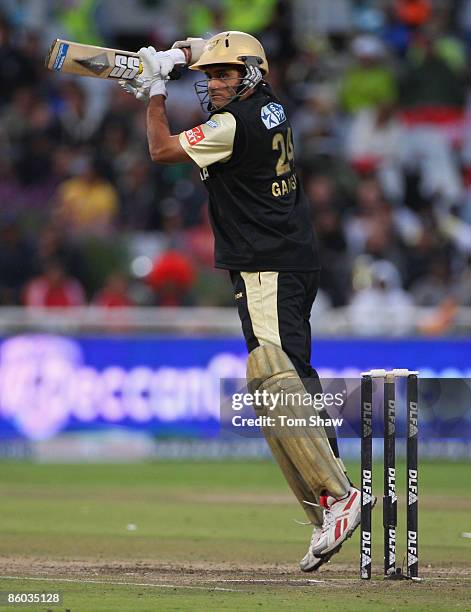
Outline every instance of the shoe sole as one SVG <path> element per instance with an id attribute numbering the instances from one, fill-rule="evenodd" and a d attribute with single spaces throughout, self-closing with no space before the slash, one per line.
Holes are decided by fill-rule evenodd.
<path id="1" fill-rule="evenodd" d="M 358 515 L 358 518 L 354 525 L 348 530 L 341 541 L 330 551 L 327 549 L 325 553 L 323 552 L 315 556 L 321 557 L 329 555 L 330 553 L 334 554 L 334 551 L 337 552 L 337 547 L 341 546 L 345 541 L 351 537 L 356 529 L 359 525 L 361 521 L 361 505 L 360 507 L 360 511 Z M 373 509 L 377 501 L 377 496 L 372 501 L 371 509 Z"/>
<path id="2" fill-rule="evenodd" d="M 307 568 L 299 568 L 306 573 L 310 573 L 315 571 L 325 564 L 329 562 L 332 556 L 339 552 L 342 546 L 341 542 L 337 547 L 330 552 L 324 555 L 320 555 L 317 557 L 318 561 L 316 564 L 311 567 Z"/>

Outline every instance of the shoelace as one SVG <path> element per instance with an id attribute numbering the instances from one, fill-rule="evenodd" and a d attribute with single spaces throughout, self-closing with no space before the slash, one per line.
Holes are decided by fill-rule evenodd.
<path id="1" fill-rule="evenodd" d="M 335 521 L 335 516 L 333 512 L 332 512 L 328 509 L 324 509 L 323 521 L 322 530 L 323 533 L 329 530 L 331 526 Z"/>
<path id="2" fill-rule="evenodd" d="M 333 512 L 328 508 L 324 508 L 323 515 L 323 523 L 321 528 L 323 533 L 329 529 L 333 522 L 335 522 L 335 516 Z M 306 500 L 302 500 L 307 504 L 311 506 L 317 507 L 321 507 L 320 504 L 313 503 Z M 313 537 L 315 533 L 315 529 L 313 535 Z"/>
<path id="3" fill-rule="evenodd" d="M 315 525 L 314 526 L 310 541 L 310 550 L 308 551 L 308 555 L 313 545 L 315 539 L 317 538 L 319 530 L 323 531 L 325 527 L 325 523 L 326 519 L 332 521 L 332 519 L 327 518 L 327 513 L 332 514 L 328 509 L 324 509 L 323 519 L 323 523 L 322 527 Z M 295 523 L 302 526 L 306 526 L 313 525 L 312 521 L 304 522 L 298 521 L 297 519 L 293 519 Z M 306 501 L 308 500 L 302 500 L 306 504 L 315 507 L 321 507 L 320 504 L 315 504 L 317 503 Z"/>
<path id="4" fill-rule="evenodd" d="M 314 540 L 317 538 L 319 530 L 321 529 L 321 527 L 315 524 L 311 535 L 310 543 L 310 547 L 312 547 Z M 313 525 L 313 523 L 311 522 L 301 522 L 294 519 L 294 523 L 295 522 L 299 525 L 306 526 Z"/>
<path id="5" fill-rule="evenodd" d="M 302 521 L 298 521 L 297 519 L 293 519 L 295 523 L 301 526 L 306 526 L 313 525 L 315 524 L 311 521 L 304 522 Z M 321 507 L 320 504 L 319 504 L 305 500 L 303 500 L 303 503 L 315 507 Z M 314 535 L 316 526 L 318 529 L 319 527 L 320 526 L 316 525 L 315 526 L 311 540 L 311 542 Z"/>
<path id="6" fill-rule="evenodd" d="M 306 522 L 298 521 L 297 519 L 293 519 L 296 524 L 303 526 L 307 526 L 314 525 L 314 526 L 310 541 L 310 547 L 312 547 L 314 541 L 317 537 L 318 533 L 318 530 L 322 528 L 321 527 L 317 525 L 316 525 L 311 521 Z M 321 507 L 320 504 L 319 504 L 305 500 L 303 500 L 303 503 L 315 507 Z"/>

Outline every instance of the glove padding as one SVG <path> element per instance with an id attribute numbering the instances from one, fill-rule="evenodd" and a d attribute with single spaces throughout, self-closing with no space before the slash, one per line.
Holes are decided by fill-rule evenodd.
<path id="1" fill-rule="evenodd" d="M 190 59 L 190 65 L 191 65 L 200 59 L 207 41 L 206 39 L 189 37 L 185 40 L 181 41 L 177 41 L 172 45 L 172 49 L 189 49 L 191 54 Z"/>
<path id="2" fill-rule="evenodd" d="M 184 52 L 180 49 L 174 49 L 158 52 L 151 46 L 141 48 L 138 52 L 143 65 L 143 79 L 150 78 L 149 96 L 160 95 L 167 96 L 165 82 L 169 77 L 170 72 L 173 70 L 176 64 L 186 64 L 186 58 Z"/>
<path id="3" fill-rule="evenodd" d="M 141 48 L 138 52 L 143 65 L 143 71 L 141 75 L 132 80 L 121 80 L 119 83 L 125 91 L 143 102 L 147 103 L 152 95 L 167 95 L 165 82 L 174 68 L 176 64 L 186 64 L 186 60 L 184 52 L 179 49 L 174 49 L 167 51 L 157 52 L 153 46 Z"/>
<path id="4" fill-rule="evenodd" d="M 151 79 L 149 78 L 138 77 L 131 80 L 119 80 L 119 85 L 128 93 L 132 95 L 137 99 L 147 104 L 150 99 L 150 95 Z"/>

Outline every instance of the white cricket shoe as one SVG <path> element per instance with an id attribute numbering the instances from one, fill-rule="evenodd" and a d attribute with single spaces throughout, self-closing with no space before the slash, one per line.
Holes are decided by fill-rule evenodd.
<path id="1" fill-rule="evenodd" d="M 361 516 L 361 494 L 359 490 L 352 486 L 346 498 L 338 500 L 331 496 L 321 496 L 320 501 L 320 505 L 324 507 L 324 518 L 321 532 L 316 538 L 313 544 L 310 548 L 314 556 L 321 557 L 333 553 L 346 539 L 350 537 L 359 524 Z"/>
<path id="2" fill-rule="evenodd" d="M 333 555 L 341 549 L 341 545 L 325 555 L 318 556 L 313 553 L 313 547 L 316 546 L 318 540 L 322 534 L 322 528 L 316 526 L 313 530 L 309 547 L 307 553 L 299 563 L 300 569 L 304 572 L 311 572 L 315 571 L 330 560 Z"/>
<path id="3" fill-rule="evenodd" d="M 323 529 L 319 526 L 314 526 L 310 542 L 307 553 L 299 563 L 300 569 L 305 572 L 309 572 L 313 571 L 322 565 L 322 561 L 320 557 L 316 557 L 312 552 L 312 547 L 316 544 L 318 539 L 321 535 Z"/>

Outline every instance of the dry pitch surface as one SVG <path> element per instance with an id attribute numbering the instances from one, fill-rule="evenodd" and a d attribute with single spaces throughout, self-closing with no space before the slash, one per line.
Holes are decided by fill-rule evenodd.
<path id="1" fill-rule="evenodd" d="M 358 536 L 354 536 L 323 570 L 315 574 L 304 575 L 296 569 L 309 539 L 310 529 L 296 525 L 292 520 L 303 518 L 273 463 L 170 463 L 127 466 L 45 466 L 1 464 L 0 489 L 2 504 L 0 531 L 0 591 L 61 591 L 64 601 L 58 606 L 0 607 L 0 609 L 81 610 L 286 610 L 379 610 L 471 609 L 471 539 L 461 536 L 471 531 L 471 464 L 431 463 L 423 465 L 421 484 L 421 583 L 385 582 L 380 578 L 382 529 L 380 507 L 374 513 L 376 578 L 369 583 L 358 580 Z M 402 561 L 404 537 L 400 528 L 398 558 Z M 377 486 L 381 487 L 381 472 L 377 470 Z M 400 505 L 399 520 L 404 519 Z M 351 465 L 354 478 L 357 468 Z"/>

